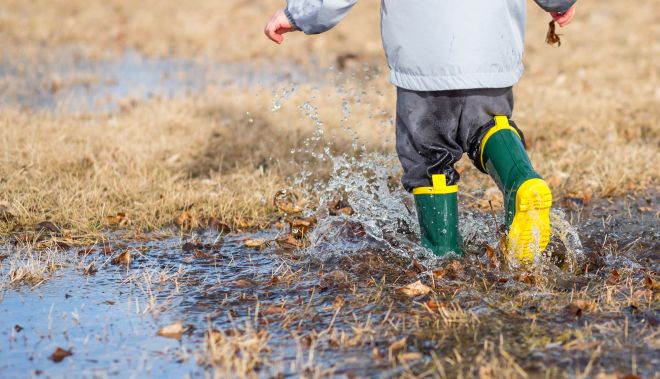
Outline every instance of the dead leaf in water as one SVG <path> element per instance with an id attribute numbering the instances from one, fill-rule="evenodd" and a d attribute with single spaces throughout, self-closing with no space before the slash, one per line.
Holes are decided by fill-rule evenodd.
<path id="1" fill-rule="evenodd" d="M 280 190 L 276 192 L 273 198 L 273 203 L 276 208 L 280 211 L 287 214 L 294 214 L 301 213 L 303 209 L 300 206 L 296 204 L 297 200 L 295 196 L 290 191 L 284 190 Z"/>
<path id="2" fill-rule="evenodd" d="M 336 297 L 333 303 L 332 308 L 337 309 L 341 308 L 345 303 L 345 300 L 340 296 L 336 296 Z"/>
<path id="3" fill-rule="evenodd" d="M 421 353 L 417 352 L 406 352 L 408 353 L 403 353 L 398 355 L 397 358 L 400 362 L 405 363 L 418 360 L 422 358 L 423 356 Z"/>
<path id="4" fill-rule="evenodd" d="M 286 313 L 287 311 L 286 307 L 280 306 L 270 306 L 266 308 L 260 312 L 265 315 L 270 315 Z"/>
<path id="5" fill-rule="evenodd" d="M 249 248 L 253 248 L 260 249 L 264 248 L 268 243 L 269 241 L 265 239 L 250 239 L 248 238 L 244 240 L 244 245 Z"/>
<path id="6" fill-rule="evenodd" d="M 431 288 L 425 285 L 419 280 L 417 281 L 397 289 L 397 291 L 406 295 L 410 297 L 421 295 L 425 295 L 431 292 Z"/>
<path id="7" fill-rule="evenodd" d="M 660 283 L 659 283 L 650 276 L 648 275 L 646 275 L 644 279 L 644 283 L 645 287 L 651 290 L 656 290 L 660 289 Z"/>
<path id="8" fill-rule="evenodd" d="M 128 266 L 130 263 L 132 258 L 131 255 L 130 251 L 127 250 L 125 251 L 114 258 L 112 259 L 111 263 L 117 265 L 123 264 Z"/>
<path id="9" fill-rule="evenodd" d="M 300 218 L 294 219 L 289 222 L 290 228 L 290 234 L 294 236 L 295 238 L 299 239 L 304 238 L 311 228 L 313 228 L 316 223 L 316 218 L 312 217 L 307 218 Z"/>
<path id="10" fill-rule="evenodd" d="M 295 236 L 291 234 L 288 234 L 278 238 L 276 241 L 279 246 L 286 249 L 298 249 L 304 247 L 304 243 L 302 240 L 295 238 Z"/>
<path id="11" fill-rule="evenodd" d="M 346 272 L 339 270 L 334 270 L 324 275 L 319 282 L 319 286 L 322 288 L 330 288 L 335 287 L 342 288 L 348 286 L 349 282 L 349 278 Z"/>
<path id="12" fill-rule="evenodd" d="M 340 198 L 336 198 L 336 199 L 328 202 L 327 207 L 329 214 L 332 216 L 344 215 L 349 216 L 354 213 L 353 209 L 347 201 Z"/>
<path id="13" fill-rule="evenodd" d="M 497 255 L 494 248 L 493 249 L 490 245 L 486 244 L 485 250 L 487 258 L 489 263 L 489 267 L 494 269 L 499 268 L 500 264 L 499 260 L 497 259 Z"/>
<path id="14" fill-rule="evenodd" d="M 230 285 L 241 288 L 245 288 L 252 287 L 256 284 L 254 282 L 246 279 L 237 279 L 237 280 L 230 282 Z"/>
<path id="15" fill-rule="evenodd" d="M 83 268 L 83 275 L 92 275 L 96 273 L 97 273 L 98 270 L 97 270 L 95 262 L 92 262 L 87 266 Z"/>
<path id="16" fill-rule="evenodd" d="M 59 347 L 58 346 L 54 352 L 53 352 L 49 358 L 51 360 L 56 363 L 57 363 L 61 362 L 64 358 L 74 355 L 73 354 L 71 350 L 66 350 Z"/>
<path id="17" fill-rule="evenodd" d="M 84 256 L 95 253 L 96 251 L 96 249 L 92 248 L 86 248 L 78 250 L 77 255 L 81 255 Z"/>
<path id="18" fill-rule="evenodd" d="M 616 269 L 612 269 L 612 270 L 608 278 L 607 279 L 607 283 L 611 284 L 615 284 L 619 282 L 620 276 L 619 272 Z"/>
<path id="19" fill-rule="evenodd" d="M 157 335 L 167 338 L 180 339 L 183 334 L 185 330 L 183 326 L 182 321 L 176 321 L 169 325 L 162 328 L 158 331 Z"/>

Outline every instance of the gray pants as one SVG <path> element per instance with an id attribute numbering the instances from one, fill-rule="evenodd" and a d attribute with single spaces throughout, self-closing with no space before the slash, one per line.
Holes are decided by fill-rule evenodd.
<path id="1" fill-rule="evenodd" d="M 436 91 L 415 91 L 397 88 L 396 149 L 404 172 L 402 183 L 405 189 L 410 192 L 414 187 L 431 186 L 431 178 L 433 174 L 446 174 L 447 184 L 456 184 L 460 177 L 454 166 L 465 151 L 477 167 L 484 172 L 479 161 L 481 139 L 494 123 L 494 115 L 504 115 L 510 118 L 513 110 L 513 98 L 512 87 L 507 88 Z"/>

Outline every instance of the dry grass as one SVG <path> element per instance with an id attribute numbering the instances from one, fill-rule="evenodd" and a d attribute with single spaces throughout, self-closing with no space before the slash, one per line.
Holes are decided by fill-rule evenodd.
<path id="1" fill-rule="evenodd" d="M 278 112 L 271 112 L 273 88 L 220 88 L 183 100 L 158 100 L 132 105 L 115 115 L 52 115 L 5 108 L 0 115 L 0 231 L 4 233 L 23 229 L 47 219 L 64 228 L 63 235 L 88 241 L 114 222 L 109 216 L 122 212 L 128 216 L 119 225 L 142 230 L 164 227 L 187 211 L 187 227 L 205 223 L 210 216 L 237 229 L 267 224 L 274 209 L 268 201 L 277 189 L 291 185 L 288 177 L 305 169 L 327 174 L 325 168 L 303 163 L 310 155 L 291 156 L 291 148 L 321 151 L 313 137 L 308 148 L 302 143 L 314 135 L 315 124 L 300 106 L 307 100 L 317 109 L 326 135 L 334 135 L 334 151 L 349 152 L 353 132 L 369 150 L 392 152 L 394 92 L 383 73 L 368 80 L 359 79 L 343 82 L 345 93 L 341 93 L 332 85 L 302 85 Z M 530 5 L 526 76 L 517 87 L 516 120 L 527 134 L 533 159 L 559 195 L 607 196 L 658 188 L 660 177 L 656 166 L 660 136 L 657 83 L 660 28 L 655 21 L 660 17 L 660 9 L 648 3 L 633 7 L 611 0 L 605 2 L 581 4 L 576 22 L 563 32 L 562 48 L 551 48 L 543 43 L 547 16 Z M 43 43 L 52 47 L 62 44 L 82 44 L 99 57 L 132 47 L 150 55 L 208 56 L 221 60 L 240 60 L 276 57 L 308 63 L 310 54 L 326 65 L 345 54 L 357 54 L 356 62 L 349 61 L 348 69 L 360 74 L 362 62 L 384 68 L 378 33 L 376 2 L 361 2 L 338 29 L 324 36 L 291 35 L 282 47 L 271 46 L 261 35 L 262 23 L 281 2 L 251 2 L 199 0 L 182 5 L 171 0 L 134 3 L 89 1 L 26 2 L 9 0 L 0 5 L 0 44 L 8 51 L 28 51 Z M 467 191 L 492 187 L 492 183 L 463 160 L 463 188 Z M 346 99 L 352 111 L 349 120 L 344 122 L 341 104 Z"/>
<path id="2" fill-rule="evenodd" d="M 272 349 L 268 346 L 269 336 L 265 330 L 256 330 L 248 323 L 243 330 L 235 328 L 224 330 L 211 329 L 206 333 L 205 342 L 205 349 L 201 351 L 197 359 L 200 364 L 208 365 L 213 367 L 213 377 L 220 378 L 232 377 L 241 378 L 254 378 L 259 377 L 258 369 L 269 363 L 268 357 Z"/>

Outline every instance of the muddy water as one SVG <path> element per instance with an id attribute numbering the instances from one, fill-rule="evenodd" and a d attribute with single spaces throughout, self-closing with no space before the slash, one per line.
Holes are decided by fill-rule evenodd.
<path id="1" fill-rule="evenodd" d="M 260 251 L 244 247 L 244 238 L 272 238 L 283 231 L 275 229 L 255 235 L 224 235 L 208 230 L 185 236 L 154 235 L 131 241 L 118 236 L 107 245 L 67 252 L 66 266 L 42 283 L 5 286 L 1 294 L 0 373 L 3 377 L 51 376 L 61 378 L 74 371 L 84 376 L 145 376 L 254 375 L 262 377 L 285 375 L 364 377 L 487 375 L 490 371 L 539 377 L 592 376 L 601 372 L 657 377 L 660 369 L 660 307 L 657 283 L 659 273 L 657 196 L 599 202 L 584 207 L 577 198 L 565 203 L 566 219 L 578 226 L 584 256 L 572 270 L 551 265 L 538 272 L 510 271 L 502 261 L 488 257 L 482 241 L 468 242 L 469 253 L 462 261 L 430 259 L 406 248 L 393 249 L 392 244 L 415 246 L 415 236 L 401 233 L 380 238 L 355 217 L 331 216 L 321 220 L 315 238 L 330 240 L 335 250 L 284 250 L 273 244 Z M 226 361 L 210 359 L 204 339 L 211 328 L 232 337 L 259 333 L 266 336 L 265 346 L 256 349 L 260 361 L 244 371 Z M 159 329 L 181 319 L 185 330 L 180 340 L 156 336 Z M 462 215 L 473 224 L 486 229 L 490 215 L 476 211 Z M 231 351 L 234 363 L 246 360 L 254 346 L 242 345 Z M 400 289 L 419 280 L 431 291 L 409 296 Z M 14 246 L 2 264 L 3 280 L 20 253 Z M 48 358 L 58 346 L 74 353 L 57 364 Z M 127 250 L 134 257 L 128 266 L 111 264 L 112 258 Z M 86 275 L 82 272 L 94 261 L 97 272 Z"/>
<path id="2" fill-rule="evenodd" d="M 146 100 L 156 97 L 163 98 L 176 98 L 204 92 L 212 88 L 228 86 L 248 87 L 257 85 L 271 87 L 284 83 L 302 83 L 320 79 L 323 70 L 312 70 L 287 62 L 260 62 L 254 59 L 249 62 L 221 63 L 200 59 L 194 60 L 171 58 L 148 58 L 133 50 L 127 50 L 111 58 L 101 59 L 90 56 L 81 48 L 64 46 L 54 50 L 45 50 L 30 54 L 13 51 L 0 57 L 0 107 L 16 107 L 39 111 L 43 110 L 63 113 L 78 112 L 100 112 L 115 111 L 128 102 Z"/>

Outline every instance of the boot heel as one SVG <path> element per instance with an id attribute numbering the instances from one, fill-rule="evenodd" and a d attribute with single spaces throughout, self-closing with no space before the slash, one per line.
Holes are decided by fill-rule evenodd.
<path id="1" fill-rule="evenodd" d="M 526 181 L 519 187 L 516 194 L 515 213 L 507 237 L 507 251 L 521 263 L 526 264 L 532 263 L 535 256 L 542 253 L 548 245 L 550 237 L 550 210 L 552 203 L 552 194 L 546 182 L 541 179 L 535 178 Z"/>

